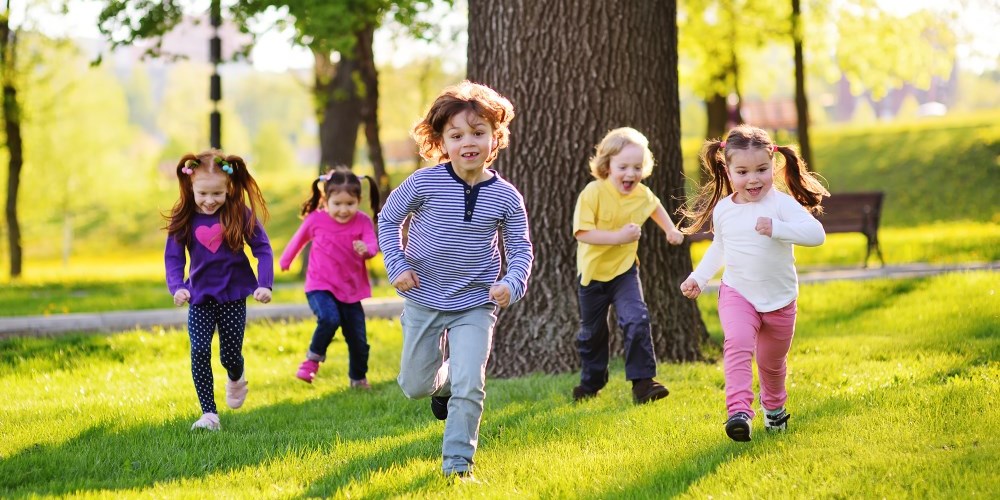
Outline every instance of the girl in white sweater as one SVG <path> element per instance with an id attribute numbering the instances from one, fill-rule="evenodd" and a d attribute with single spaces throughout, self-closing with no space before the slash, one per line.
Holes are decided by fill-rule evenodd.
<path id="1" fill-rule="evenodd" d="M 695 299 L 719 269 L 725 267 L 719 292 L 719 314 L 724 334 L 724 364 L 726 401 L 729 417 L 725 425 L 727 436 L 736 441 L 749 441 L 753 416 L 752 359 L 756 352 L 760 384 L 760 398 L 767 430 L 785 430 L 789 416 L 785 409 L 787 397 L 785 382 L 787 356 L 794 333 L 798 287 L 792 245 L 817 246 L 825 241 L 825 233 L 821 224 L 812 214 L 821 212 L 820 202 L 829 193 L 806 167 L 796 151 L 786 146 L 776 146 L 765 130 L 742 124 L 729 132 L 723 141 L 707 141 L 703 149 L 702 162 L 709 174 L 709 180 L 684 213 L 692 222 L 683 231 L 690 234 L 696 232 L 711 218 L 713 241 L 695 270 L 679 287 L 687 298 Z M 775 153 L 780 153 L 784 160 L 784 182 L 790 194 L 773 189 Z"/>

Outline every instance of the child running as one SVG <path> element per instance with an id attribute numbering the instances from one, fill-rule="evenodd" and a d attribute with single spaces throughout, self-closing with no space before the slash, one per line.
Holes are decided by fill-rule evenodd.
<path id="1" fill-rule="evenodd" d="M 411 399 L 431 396 L 431 410 L 436 418 L 446 421 L 442 445 L 444 475 L 471 481 L 485 394 L 485 371 L 490 352 L 497 307 L 504 308 L 524 297 L 533 259 L 526 212 L 520 192 L 494 170 L 487 168 L 509 141 L 509 125 L 515 114 L 510 101 L 486 86 L 465 81 L 442 91 L 412 133 L 424 158 L 445 163 L 416 171 L 390 194 L 381 212 L 378 233 L 389 279 L 405 301 L 402 316 L 403 344 L 398 382 L 404 394 Z M 498 230 L 503 238 L 506 273 L 502 277 Z M 405 241 L 402 234 L 403 221 L 410 218 Z"/>
<path id="2" fill-rule="evenodd" d="M 220 422 L 214 399 L 211 355 L 214 332 L 218 327 L 221 365 L 227 370 L 226 401 L 230 408 L 237 409 L 243 405 L 248 391 L 242 352 L 246 319 L 246 297 L 251 295 L 262 304 L 270 302 L 273 279 L 273 256 L 270 244 L 261 222 L 267 218 L 267 209 L 261 191 L 240 156 L 225 156 L 219 150 L 208 150 L 197 155 L 185 154 L 175 168 L 181 196 L 167 217 L 168 236 L 164 255 L 167 285 L 176 306 L 190 304 L 188 316 L 192 374 L 202 413 L 191 429 L 220 430 Z M 258 261 L 256 278 L 244 250 L 245 243 Z M 185 281 L 186 254 L 190 256 L 190 268 Z"/>
<path id="3" fill-rule="evenodd" d="M 579 285 L 580 328 L 577 344 L 582 366 L 580 384 L 571 391 L 575 402 L 595 396 L 608 383 L 609 336 L 608 311 L 614 303 L 619 325 L 624 333 L 625 378 L 632 382 L 632 395 L 635 403 L 642 404 L 667 397 L 669 391 L 653 378 L 656 374 L 656 360 L 652 339 L 648 310 L 643 298 L 637 254 L 642 225 L 650 216 L 664 232 L 669 245 L 680 245 L 685 236 L 678 230 L 655 194 L 641 182 L 651 174 L 654 162 L 646 137 L 634 128 L 624 127 L 610 130 L 596 147 L 596 153 L 589 163 L 590 172 L 594 178 L 579 195 L 574 213 L 573 230 L 577 242 L 577 261 Z"/>
<path id="4" fill-rule="evenodd" d="M 726 434 L 735 441 L 750 441 L 753 416 L 752 359 L 756 353 L 760 386 L 760 403 L 765 414 L 764 425 L 768 431 L 785 431 L 790 416 L 785 407 L 787 396 L 785 383 L 787 357 L 794 334 L 798 285 L 792 245 L 817 246 L 825 241 L 825 229 L 811 213 L 820 213 L 822 196 L 830 196 L 793 148 L 776 145 L 763 129 L 742 124 L 731 130 L 724 141 L 707 141 L 703 149 L 702 160 L 710 178 L 684 214 L 694 222 L 683 230 L 689 234 L 697 231 L 711 218 L 713 241 L 695 270 L 679 287 L 687 298 L 695 299 L 719 269 L 725 267 L 720 285 L 718 310 L 724 335 L 724 372 L 728 419 L 725 425 Z M 784 160 L 784 183 L 792 195 L 773 189 L 775 153 L 780 153 Z"/>
<path id="5" fill-rule="evenodd" d="M 286 271 L 306 243 L 312 241 L 304 286 L 308 304 L 317 317 L 317 325 L 304 360 L 295 375 L 305 382 L 312 383 L 321 363 L 325 361 L 327 350 L 338 328 L 342 328 L 349 355 L 348 374 L 351 388 L 368 390 L 370 386 L 366 377 L 370 348 L 367 342 L 365 312 L 360 301 L 372 295 L 365 261 L 375 256 L 379 250 L 371 218 L 359 209 L 362 191 L 361 179 L 349 170 L 341 167 L 320 176 L 312 183 L 312 196 L 303 205 L 301 214 L 304 218 L 303 223 L 288 243 L 279 260 L 281 270 Z M 378 210 L 379 194 L 374 179 L 366 176 L 369 181 L 372 213 Z M 322 181 L 322 192 L 318 188 Z"/>

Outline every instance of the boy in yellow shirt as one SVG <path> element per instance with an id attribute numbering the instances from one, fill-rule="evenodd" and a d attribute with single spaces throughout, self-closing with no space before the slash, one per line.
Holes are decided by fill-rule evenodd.
<path id="1" fill-rule="evenodd" d="M 578 401 L 595 396 L 608 382 L 609 338 L 608 310 L 611 304 L 615 305 L 619 324 L 624 333 L 625 366 L 626 378 L 632 381 L 633 399 L 638 405 L 667 397 L 668 389 L 652 378 L 656 375 L 656 360 L 650 332 L 650 321 L 639 278 L 637 252 L 642 225 L 650 216 L 665 233 L 668 242 L 673 245 L 682 244 L 684 236 L 675 226 L 658 198 L 641 181 L 651 174 L 654 161 L 646 137 L 635 129 L 625 127 L 611 130 L 596 147 L 596 153 L 589 163 L 591 174 L 597 179 L 588 184 L 579 195 L 574 214 L 573 231 L 578 242 L 577 265 L 580 279 L 579 294 L 581 325 L 577 340 L 582 366 L 580 384 L 573 389 L 573 399 Z"/>

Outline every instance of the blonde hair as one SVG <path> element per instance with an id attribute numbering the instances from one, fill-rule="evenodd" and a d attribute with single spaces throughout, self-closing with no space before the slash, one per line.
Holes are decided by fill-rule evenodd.
<path id="1" fill-rule="evenodd" d="M 643 149 L 642 178 L 646 178 L 651 174 L 654 163 L 654 158 L 648 146 L 649 142 L 647 138 L 637 130 L 630 127 L 623 127 L 610 130 L 595 148 L 595 155 L 589 161 L 590 172 L 596 179 L 606 179 L 610 174 L 610 162 L 612 157 L 618 154 L 628 145 L 636 145 Z"/>

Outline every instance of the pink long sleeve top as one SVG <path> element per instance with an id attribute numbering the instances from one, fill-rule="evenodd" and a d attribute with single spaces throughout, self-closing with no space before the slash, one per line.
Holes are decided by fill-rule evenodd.
<path id="1" fill-rule="evenodd" d="M 317 210 L 307 215 L 300 227 L 290 240 L 282 254 L 279 263 L 281 269 L 286 270 L 307 242 L 312 241 L 304 287 L 306 292 L 321 290 L 330 291 L 338 301 L 345 303 L 354 303 L 371 296 L 371 289 L 365 261 L 378 253 L 379 249 L 372 222 L 367 214 L 359 212 L 347 223 L 339 223 L 323 210 Z M 353 244 L 357 240 L 363 241 L 369 250 L 363 257 L 354 251 Z"/>

